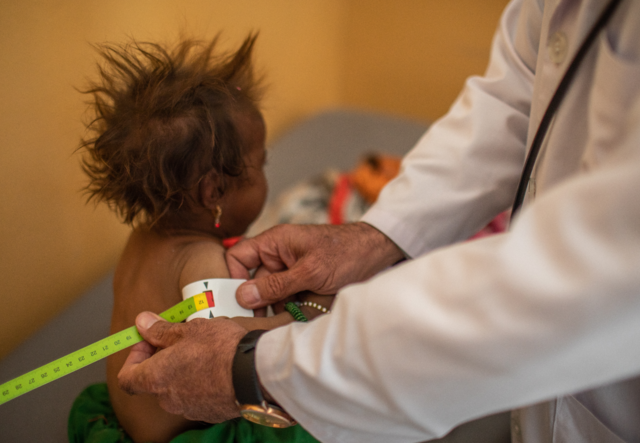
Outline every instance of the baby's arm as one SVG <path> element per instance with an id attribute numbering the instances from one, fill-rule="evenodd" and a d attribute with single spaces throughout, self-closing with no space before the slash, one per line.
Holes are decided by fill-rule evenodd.
<path id="1" fill-rule="evenodd" d="M 111 401 L 121 426 L 135 442 L 164 442 L 184 431 L 194 427 L 196 424 L 180 416 L 171 414 L 163 410 L 154 396 L 144 394 L 131 396 L 118 387 L 117 376 L 129 353 L 129 350 L 124 350 L 109 357 L 107 361 L 107 380 Z M 173 303 L 163 303 L 159 300 L 144 300 L 139 296 L 125 307 L 118 307 L 118 303 L 115 304 L 112 321 L 112 331 L 121 330 L 134 324 L 136 314 L 146 310 L 158 313 L 167 309 Z"/>
<path id="2" fill-rule="evenodd" d="M 183 300 L 179 289 L 188 283 L 208 278 L 229 278 L 222 248 L 215 244 L 205 243 L 187 247 L 182 264 L 174 271 L 167 270 L 169 275 L 147 275 L 143 270 L 137 271 L 134 285 L 114 281 L 116 287 L 120 284 L 120 290 L 116 290 L 116 295 L 112 320 L 112 333 L 134 325 L 137 314 L 145 310 L 160 313 Z M 118 387 L 117 376 L 129 353 L 127 349 L 109 357 L 107 364 L 107 378 L 111 401 L 121 426 L 137 442 L 164 442 L 189 429 L 200 426 L 200 423 L 187 420 L 181 416 L 169 414 L 160 407 L 155 397 L 148 395 L 129 395 Z"/>

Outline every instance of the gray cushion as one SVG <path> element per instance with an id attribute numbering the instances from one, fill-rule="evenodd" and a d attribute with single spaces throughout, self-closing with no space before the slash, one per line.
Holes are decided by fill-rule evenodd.
<path id="1" fill-rule="evenodd" d="M 0 362 L 0 382 L 4 382 L 30 371 L 101 339 L 108 336 L 113 303 L 112 286 L 112 274 L 109 274 L 70 307 L 31 337 L 12 353 Z M 106 361 L 102 360 L 87 367 L 10 401 L 0 406 L 0 427 L 2 434 L 0 440 L 7 442 L 67 442 L 67 418 L 73 402 L 76 397 L 87 385 L 106 381 Z"/>
<path id="2" fill-rule="evenodd" d="M 343 110 L 322 113 L 302 122 L 273 143 L 270 147 L 266 174 L 270 189 L 268 198 L 271 202 L 287 187 L 318 174 L 329 168 L 348 170 L 354 167 L 362 156 L 371 152 L 377 152 L 403 156 L 418 140 L 427 128 L 428 124 L 377 114 Z"/>

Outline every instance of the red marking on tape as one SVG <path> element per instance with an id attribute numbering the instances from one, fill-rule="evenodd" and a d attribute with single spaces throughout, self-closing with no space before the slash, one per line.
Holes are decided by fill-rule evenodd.
<path id="1" fill-rule="evenodd" d="M 208 306 L 211 308 L 211 307 L 215 307 L 215 303 L 213 295 L 213 293 L 210 289 L 209 291 L 205 291 L 204 293 L 206 296 L 208 302 Z"/>

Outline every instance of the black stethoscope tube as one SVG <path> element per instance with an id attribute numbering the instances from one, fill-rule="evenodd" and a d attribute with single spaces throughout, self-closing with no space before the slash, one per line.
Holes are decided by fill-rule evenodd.
<path id="1" fill-rule="evenodd" d="M 537 130 L 527 157 L 520 180 L 512 209 L 511 218 L 512 221 L 522 205 L 533 169 L 543 141 L 547 133 L 550 124 L 578 68 L 600 31 L 606 24 L 615 11 L 621 0 L 611 0 L 602 13 L 588 34 L 564 75 L 548 106 Z"/>

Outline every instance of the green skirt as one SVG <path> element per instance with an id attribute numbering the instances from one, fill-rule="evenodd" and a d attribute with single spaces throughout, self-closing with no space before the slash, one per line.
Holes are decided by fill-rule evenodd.
<path id="1" fill-rule="evenodd" d="M 70 415 L 68 425 L 69 442 L 74 443 L 134 443 L 120 426 L 110 402 L 106 383 L 92 385 L 85 389 L 74 402 Z M 303 443 L 317 443 L 318 441 L 298 425 L 284 429 L 276 429 L 258 425 L 242 419 L 235 419 L 203 428 L 186 431 L 172 439 L 170 443 L 199 443 L 204 442 L 227 443 L 257 443 L 261 442 L 286 443 L 298 442 Z"/>

